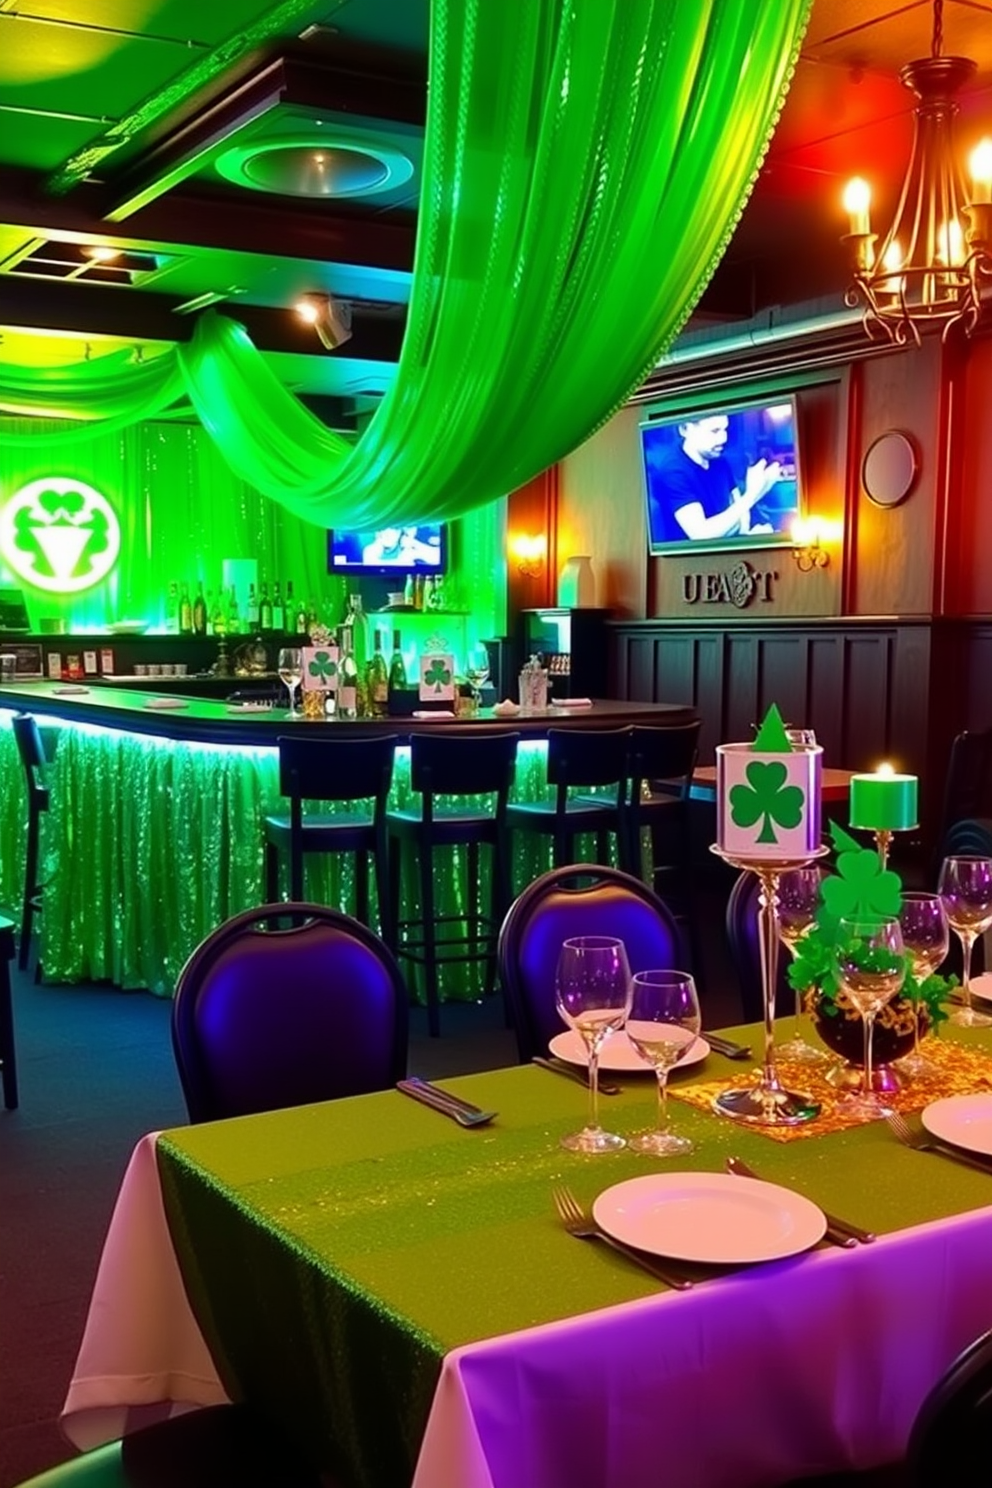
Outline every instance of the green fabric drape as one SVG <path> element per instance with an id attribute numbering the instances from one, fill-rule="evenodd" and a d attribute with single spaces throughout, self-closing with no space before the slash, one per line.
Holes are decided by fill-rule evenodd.
<path id="1" fill-rule="evenodd" d="M 5 427 L 0 443 L 24 446 L 43 435 L 48 443 L 92 438 L 95 433 L 110 432 L 156 416 L 177 401 L 184 393 L 182 372 L 174 350 L 146 360 L 127 350 L 70 366 L 33 368 L 0 363 L 0 412 L 17 415 L 41 415 L 78 421 L 75 427 L 53 430 L 50 426 L 34 431 Z"/>
<path id="2" fill-rule="evenodd" d="M 623 404 L 682 325 L 727 244 L 775 122 L 811 0 L 783 0 L 775 7 L 742 0 L 531 0 L 525 5 L 476 0 L 433 0 L 425 161 L 408 325 L 395 381 L 356 446 L 330 434 L 278 381 L 240 328 L 211 311 L 175 358 L 196 411 L 237 473 L 296 514 L 319 525 L 384 526 L 394 521 L 449 518 L 514 489 L 578 445 Z"/>

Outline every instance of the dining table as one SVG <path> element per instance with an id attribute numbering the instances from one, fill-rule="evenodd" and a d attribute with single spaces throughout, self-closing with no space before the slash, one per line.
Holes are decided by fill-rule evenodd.
<path id="1" fill-rule="evenodd" d="M 828 1119 L 786 1132 L 744 1125 L 715 1114 L 710 1095 L 724 1083 L 750 1077 L 750 1064 L 702 1048 L 694 1064 L 673 1076 L 673 1119 L 695 1150 L 674 1160 L 619 1153 L 587 1158 L 562 1149 L 558 1139 L 584 1122 L 587 1096 L 580 1083 L 533 1064 L 450 1078 L 442 1086 L 496 1115 L 471 1129 L 395 1090 L 149 1134 L 134 1149 L 110 1224 L 62 1423 L 69 1438 L 87 1448 L 168 1411 L 243 1399 L 270 1415 L 320 1467 L 355 1488 L 767 1488 L 806 1474 L 872 1466 L 901 1456 L 919 1404 L 961 1350 L 992 1323 L 992 1174 L 902 1145 L 884 1120 L 839 1127 Z M 685 1182 L 684 1204 L 736 1155 L 776 1188 L 787 1233 L 795 1194 L 877 1235 L 850 1248 L 821 1241 L 791 1254 L 787 1240 L 726 1264 L 689 1264 L 689 1288 L 670 1287 L 612 1248 L 572 1238 L 557 1217 L 551 1193 L 565 1183 L 585 1206 L 633 1178 Z M 620 1093 L 600 1098 L 602 1122 L 625 1136 L 652 1124 L 656 1111 L 652 1074 L 611 1073 Z M 992 1037 L 981 1029 L 943 1031 L 946 1060 L 962 1060 L 957 1086 L 992 1087 Z M 741 1209 L 725 1238 L 747 1233 L 748 1180 L 738 1179 Z M 728 1030 L 760 1060 L 758 1028 Z M 925 1097 L 907 1085 L 897 1102 L 911 1114 Z"/>

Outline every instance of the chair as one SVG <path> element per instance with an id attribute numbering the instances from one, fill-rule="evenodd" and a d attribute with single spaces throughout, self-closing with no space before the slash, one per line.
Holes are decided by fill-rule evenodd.
<path id="1" fill-rule="evenodd" d="M 917 1414 L 911 1431 L 907 1452 L 910 1482 L 917 1488 L 986 1488 L 992 1481 L 992 1330 L 983 1334 L 962 1352 L 927 1396 Z"/>
<path id="2" fill-rule="evenodd" d="M 547 783 L 554 788 L 553 800 L 512 804 L 507 815 L 511 830 L 542 833 L 553 838 L 553 866 L 561 867 L 572 861 L 574 840 L 577 834 L 592 832 L 597 836 L 597 855 L 604 863 L 608 858 L 607 835 L 615 835 L 620 859 L 627 855 L 623 842 L 626 816 L 625 803 L 630 729 L 592 730 L 548 729 Z M 570 790 L 613 786 L 613 797 L 595 798 L 569 795 Z"/>
<path id="3" fill-rule="evenodd" d="M 684 958 L 679 926 L 657 894 L 640 880 L 617 869 L 593 864 L 577 864 L 555 868 L 538 878 L 519 895 L 506 916 L 499 937 L 499 974 L 512 1017 L 521 1064 L 546 1053 L 551 1038 L 564 1030 L 555 1002 L 555 971 L 562 942 L 573 935 L 610 934 L 623 939 L 632 971 L 680 967 Z"/>
<path id="4" fill-rule="evenodd" d="M 313 904 L 289 902 L 262 906 L 239 913 L 211 933 L 190 956 L 178 979 L 172 1014 L 173 1047 L 191 1122 L 201 1122 L 389 1088 L 405 1074 L 408 1029 L 406 990 L 394 956 L 376 934 L 341 911 Z M 294 921 L 289 928 L 269 928 L 283 915 Z"/>
<path id="5" fill-rule="evenodd" d="M 146 1427 L 43 1472 L 22 1483 L 19 1488 L 322 1488 L 332 1488 L 328 1481 L 302 1460 L 278 1432 L 243 1405 L 220 1405 L 192 1411 Z"/>
<path id="6" fill-rule="evenodd" d="M 39 879 L 40 822 L 41 814 L 48 811 L 50 800 L 49 791 L 44 782 L 46 758 L 36 719 L 31 714 L 14 714 L 12 726 L 26 781 L 28 809 L 28 824 L 18 964 L 22 970 L 28 966 L 34 915 L 41 911 L 43 886 Z"/>
<path id="7" fill-rule="evenodd" d="M 289 855 L 289 899 L 303 901 L 303 856 L 314 853 L 352 853 L 355 859 L 356 917 L 370 926 L 368 856 L 373 856 L 381 933 L 389 945 L 395 945 L 395 909 L 390 893 L 386 815 L 397 737 L 392 736 L 337 740 L 279 737 L 280 792 L 291 802 L 289 816 L 266 816 L 264 824 L 266 843 L 266 897 L 270 904 L 279 899 L 279 864 L 281 855 Z M 371 807 L 347 810 L 335 815 L 303 815 L 303 802 L 308 800 L 345 802 L 372 801 Z"/>
<path id="8" fill-rule="evenodd" d="M 691 842 L 690 791 L 697 758 L 701 721 L 680 726 L 663 728 L 635 726 L 631 729 L 628 756 L 627 839 L 623 868 L 636 876 L 643 877 L 642 831 L 649 827 L 651 834 L 651 876 L 648 880 L 687 928 L 694 968 L 702 964 L 694 902 Z"/>
<path id="9" fill-rule="evenodd" d="M 759 900 L 761 885 L 757 876 L 750 872 L 741 872 L 731 889 L 727 904 L 725 922 L 732 960 L 737 971 L 744 1023 L 761 1022 L 764 1017 L 764 1001 L 758 929 Z M 788 953 L 783 944 L 779 949 L 776 989 L 776 1015 L 782 1016 L 793 1011 L 795 996 L 786 978 Z"/>
<path id="10" fill-rule="evenodd" d="M 413 847 L 419 871 L 420 916 L 398 921 L 397 954 L 423 966 L 430 1036 L 440 1033 L 438 967 L 449 962 L 486 962 L 488 991 L 495 985 L 496 940 L 500 923 L 510 900 L 507 804 L 514 777 L 518 733 L 474 734 L 447 731 L 442 735 L 414 734 L 411 739 L 411 783 L 421 802 L 386 814 L 391 847 L 392 899 L 398 904 L 402 845 Z M 487 843 L 492 857 L 490 911 L 484 915 L 477 898 L 462 913 L 437 914 L 435 895 L 435 849 L 460 845 L 466 848 L 468 893 L 472 896 L 480 890 L 479 845 Z M 464 924 L 465 934 L 438 939 L 437 926 Z M 472 805 L 451 797 L 494 797 L 494 804 Z"/>
<path id="11" fill-rule="evenodd" d="M 952 742 L 945 778 L 940 822 L 931 877 L 935 883 L 942 859 L 950 854 L 946 844 L 948 836 L 960 821 L 988 816 L 992 807 L 990 792 L 992 785 L 992 728 L 981 731 L 965 731 L 957 735 Z"/>
<path id="12" fill-rule="evenodd" d="M 0 915 L 0 1078 L 2 1082 L 3 1101 L 6 1109 L 16 1109 L 18 1105 L 18 1092 L 10 965 L 15 953 L 14 921 Z"/>

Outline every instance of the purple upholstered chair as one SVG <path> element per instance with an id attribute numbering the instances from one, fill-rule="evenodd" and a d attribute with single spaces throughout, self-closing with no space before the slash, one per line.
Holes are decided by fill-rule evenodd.
<path id="1" fill-rule="evenodd" d="M 520 1062 L 547 1052 L 550 1039 L 565 1028 L 555 1006 L 555 971 L 563 940 L 576 935 L 610 935 L 623 939 L 632 971 L 682 966 L 683 951 L 679 927 L 661 899 L 643 882 L 621 871 L 597 865 L 581 864 L 556 868 L 536 879 L 517 899 L 504 920 L 499 941 L 500 977 L 516 1033 Z"/>
<path id="2" fill-rule="evenodd" d="M 172 1010 L 173 1047 L 191 1121 L 199 1122 L 386 1089 L 405 1075 L 407 1051 L 407 992 L 395 959 L 377 934 L 339 910 L 308 903 L 281 903 L 254 908 L 233 917 L 206 938 L 181 971 Z M 285 917 L 293 917 L 289 928 L 269 928 Z"/>

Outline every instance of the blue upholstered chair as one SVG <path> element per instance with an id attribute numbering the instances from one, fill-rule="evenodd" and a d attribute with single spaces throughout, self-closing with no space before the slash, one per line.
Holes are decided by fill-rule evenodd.
<path id="1" fill-rule="evenodd" d="M 407 992 L 394 956 L 375 933 L 339 910 L 307 903 L 279 903 L 247 910 L 222 924 L 194 951 L 179 976 L 172 1014 L 173 1047 L 191 1121 L 198 1122 L 359 1094 L 390 1087 L 407 1072 Z M 289 928 L 272 928 L 280 916 L 292 918 Z"/>
<path id="2" fill-rule="evenodd" d="M 555 975 L 559 951 L 564 940 L 575 935 L 610 935 L 623 939 L 632 971 L 680 967 L 683 963 L 683 948 L 678 926 L 665 905 L 647 885 L 625 872 L 597 865 L 581 864 L 556 868 L 536 879 L 515 901 L 504 920 L 499 941 L 500 976 L 516 1034 L 521 1063 L 547 1051 L 549 1042 L 564 1026 L 555 1006 Z"/>
<path id="3" fill-rule="evenodd" d="M 142 1429 L 69 1460 L 22 1483 L 21 1488 L 277 1488 L 334 1488 L 330 1481 L 300 1459 L 279 1433 L 245 1407 L 230 1405 L 193 1411 Z"/>

